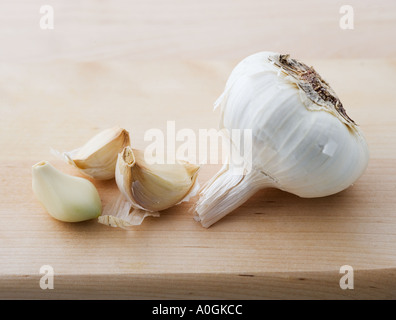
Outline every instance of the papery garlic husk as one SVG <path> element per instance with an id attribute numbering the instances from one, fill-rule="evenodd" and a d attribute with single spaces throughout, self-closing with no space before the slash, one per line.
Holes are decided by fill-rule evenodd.
<path id="1" fill-rule="evenodd" d="M 118 156 L 115 175 L 117 185 L 122 195 L 116 201 L 105 208 L 99 222 L 112 226 L 126 227 L 141 224 L 144 219 L 148 216 L 159 217 L 159 211 L 165 210 L 182 202 L 187 201 L 192 197 L 196 195 L 199 189 L 199 185 L 197 179 L 199 166 L 180 160 L 173 164 L 151 164 L 146 161 L 144 155 L 144 151 L 133 149 L 129 146 L 124 148 Z"/>
<path id="2" fill-rule="evenodd" d="M 78 222 L 97 218 L 101 213 L 102 208 L 100 198 L 96 188 L 91 182 L 86 179 L 65 174 L 55 168 L 47 161 L 42 161 L 32 166 L 32 188 L 35 195 L 42 205 L 52 217 L 58 220 L 66 222 Z"/>
<path id="3" fill-rule="evenodd" d="M 104 208 L 101 216 L 98 217 L 98 222 L 108 226 L 115 227 L 119 227 L 124 229 L 128 229 L 131 227 L 140 225 L 146 217 L 158 217 L 160 216 L 159 212 L 153 212 L 145 210 L 134 208 L 128 199 L 126 199 L 124 195 L 120 194 L 118 197 L 108 203 Z"/>
<path id="4" fill-rule="evenodd" d="M 72 151 L 60 153 L 52 149 L 53 153 L 58 156 L 60 155 L 63 160 L 79 169 L 83 174 L 94 179 L 101 180 L 108 180 L 115 177 L 115 169 L 118 153 L 122 151 L 124 147 L 130 145 L 130 139 L 128 131 L 119 127 L 114 127 L 105 130 L 97 134 L 81 147 Z"/>
<path id="5" fill-rule="evenodd" d="M 237 129 L 252 129 L 252 148 L 243 152 L 245 170 L 242 174 L 240 170 L 235 170 L 232 162 L 223 166 L 219 173 L 205 185 L 194 208 L 196 218 L 204 227 L 208 227 L 242 204 L 259 190 L 268 187 L 277 188 L 305 198 L 329 196 L 350 187 L 363 173 L 368 165 L 369 153 L 367 144 L 359 127 L 349 118 L 336 94 L 314 69 L 285 55 L 271 52 L 260 52 L 246 58 L 235 67 L 227 81 L 225 90 L 215 104 L 221 108 L 221 116 L 220 127 L 228 130 Z M 235 142 L 231 141 L 236 149 Z"/>

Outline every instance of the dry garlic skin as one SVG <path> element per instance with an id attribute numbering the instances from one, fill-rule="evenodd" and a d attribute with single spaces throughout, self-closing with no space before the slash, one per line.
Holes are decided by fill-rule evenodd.
<path id="1" fill-rule="evenodd" d="M 32 186 L 34 194 L 49 214 L 55 219 L 66 222 L 78 222 L 97 218 L 101 213 L 102 207 L 99 195 L 94 185 L 89 181 L 85 179 L 68 175 L 61 172 L 53 167 L 49 162 L 44 161 L 38 163 L 32 167 Z"/>

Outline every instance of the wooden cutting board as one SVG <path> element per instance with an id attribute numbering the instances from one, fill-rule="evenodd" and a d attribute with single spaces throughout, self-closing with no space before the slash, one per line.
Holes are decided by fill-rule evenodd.
<path id="1" fill-rule="evenodd" d="M 31 166 L 40 160 L 47 160 L 64 172 L 80 176 L 76 170 L 50 155 L 50 147 L 63 151 L 78 147 L 101 130 L 118 124 L 130 131 L 134 148 L 143 148 L 149 143 L 144 141 L 144 133 L 151 128 L 165 129 L 168 121 L 175 121 L 176 130 L 217 128 L 219 113 L 212 110 L 213 103 L 222 90 L 235 61 L 171 61 L 134 63 L 125 61 L 75 63 L 59 60 L 52 62 L 0 65 L 0 186 L 0 298 L 189 298 L 250 299 L 273 298 L 332 298 L 341 299 L 396 298 L 396 62 L 388 60 L 307 60 L 335 89 L 351 117 L 360 125 L 368 140 L 371 156 L 367 172 L 349 189 L 333 196 L 316 199 L 302 199 L 287 193 L 271 189 L 260 191 L 242 206 L 209 229 L 194 221 L 189 210 L 196 198 L 163 212 L 160 218 L 149 218 L 140 226 L 131 231 L 108 227 L 93 221 L 72 224 L 56 221 L 47 214 L 35 198 L 31 189 Z M 114 181 L 100 182 L 94 181 L 104 205 L 116 196 L 118 191 Z M 40 267 L 48 264 L 54 269 L 54 289 L 40 289 Z M 341 278 L 340 266 L 350 265 L 354 271 L 354 289 L 341 290 L 339 283 Z M 201 185 L 214 174 L 219 165 L 203 166 L 199 179 Z"/>

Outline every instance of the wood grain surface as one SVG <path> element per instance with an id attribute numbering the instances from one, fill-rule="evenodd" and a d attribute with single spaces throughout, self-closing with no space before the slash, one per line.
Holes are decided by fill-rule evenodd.
<path id="1" fill-rule="evenodd" d="M 110 298 L 148 299 L 152 298 L 241 299 L 281 298 L 396 299 L 396 74 L 395 43 L 387 41 L 395 32 L 395 2 L 381 1 L 371 5 L 368 1 L 352 1 L 356 17 L 355 29 L 347 31 L 338 28 L 339 8 L 343 3 L 326 1 L 322 7 L 307 0 L 305 10 L 289 1 L 263 3 L 259 1 L 242 2 L 234 1 L 197 2 L 172 0 L 167 4 L 157 1 L 83 1 L 49 1 L 55 8 L 55 29 L 46 33 L 38 28 L 39 7 L 43 3 L 36 1 L 1 1 L 0 38 L 3 44 L 0 58 L 0 298 Z M 219 115 L 212 107 L 233 67 L 242 57 L 260 50 L 285 50 L 314 67 L 335 89 L 351 118 L 357 122 L 365 134 L 370 148 L 370 162 L 366 173 L 349 189 L 333 196 L 316 199 L 305 199 L 273 189 L 263 190 L 225 218 L 208 229 L 195 222 L 189 210 L 196 198 L 163 212 L 160 218 L 148 218 L 141 226 L 129 231 L 107 227 L 93 221 L 71 224 L 56 221 L 46 214 L 31 191 L 31 165 L 45 159 L 64 172 L 79 176 L 78 171 L 50 155 L 49 149 L 70 150 L 79 146 L 101 130 L 116 125 L 129 129 L 134 148 L 145 148 L 144 133 L 151 128 L 166 129 L 166 121 L 175 121 L 176 129 L 217 128 Z M 342 290 L 339 285 L 341 265 L 351 265 L 355 270 L 354 290 Z M 115 181 L 94 182 L 104 205 L 117 195 Z M 52 265 L 55 273 L 53 290 L 42 290 L 39 285 L 41 265 Z M 203 166 L 199 179 L 201 185 L 217 171 L 218 165 Z"/>
<path id="2" fill-rule="evenodd" d="M 393 38 L 396 33 L 396 2 L 392 0 L 351 0 L 346 2 L 341 0 L 306 0 L 298 2 L 291 0 L 165 0 L 107 0 L 103 1 L 91 0 L 77 1 L 47 0 L 2 0 L 0 4 L 0 39 L 2 46 L 0 59 L 10 61 L 44 61 L 48 59 L 70 59 L 84 61 L 110 59 L 132 59 L 147 60 L 168 58 L 205 60 L 210 59 L 239 59 L 254 52 L 266 50 L 290 53 L 296 56 L 307 58 L 393 58 L 396 54 L 396 43 Z M 40 18 L 44 15 L 39 12 L 41 5 L 52 5 L 54 12 L 54 30 L 41 30 L 39 26 Z M 347 4 L 352 6 L 354 14 L 354 30 L 344 30 L 340 28 L 340 7 Z"/>

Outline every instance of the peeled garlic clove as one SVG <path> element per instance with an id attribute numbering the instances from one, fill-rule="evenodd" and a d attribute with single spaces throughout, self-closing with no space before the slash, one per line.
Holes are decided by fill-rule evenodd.
<path id="1" fill-rule="evenodd" d="M 286 55 L 270 52 L 260 52 L 246 58 L 235 67 L 227 81 L 225 90 L 215 104 L 221 108 L 221 128 L 229 131 L 238 129 L 240 133 L 238 137 L 241 141 L 244 130 L 252 130 L 251 151 L 243 154 L 245 174 L 241 174 L 232 161 L 221 169 L 219 173 L 203 187 L 194 209 L 197 219 L 204 227 L 208 227 L 242 204 L 259 190 L 268 187 L 277 188 L 305 198 L 329 196 L 348 188 L 363 174 L 368 164 L 369 156 L 368 146 L 361 130 L 347 115 L 340 100 L 326 81 L 312 68 Z M 237 141 L 230 136 L 233 145 L 238 145 Z"/>
<path id="2" fill-rule="evenodd" d="M 93 137 L 84 146 L 69 152 L 64 152 L 62 155 L 64 160 L 76 167 L 84 174 L 94 179 L 103 180 L 111 179 L 115 177 L 115 169 L 118 153 L 122 151 L 124 147 L 130 145 L 130 139 L 128 131 L 118 127 L 114 127 L 103 131 Z"/>
<path id="3" fill-rule="evenodd" d="M 116 182 L 120 190 L 131 203 L 134 208 L 150 211 L 159 211 L 164 210 L 177 204 L 187 197 L 191 196 L 191 192 L 195 189 L 197 174 L 200 166 L 198 166 L 184 162 L 178 162 L 174 164 L 150 164 L 144 160 L 144 152 L 139 150 L 134 150 L 130 147 L 125 147 L 118 157 L 116 169 Z"/>
<path id="4" fill-rule="evenodd" d="M 61 221 L 70 222 L 78 222 L 97 218 L 101 213 L 101 201 L 98 193 L 94 185 L 89 181 L 85 179 L 68 175 L 63 173 L 56 169 L 48 161 L 42 161 L 32 166 L 32 185 L 33 191 L 37 198 L 52 217 Z"/>

